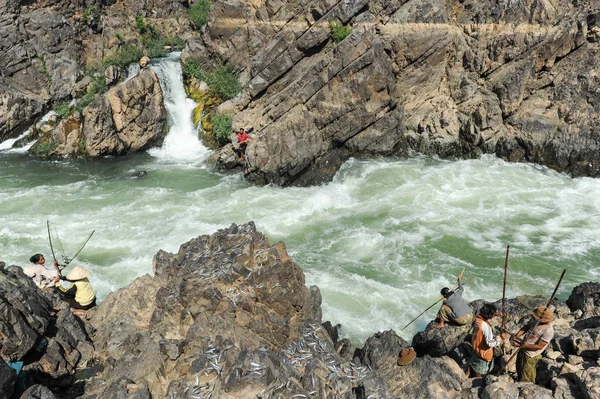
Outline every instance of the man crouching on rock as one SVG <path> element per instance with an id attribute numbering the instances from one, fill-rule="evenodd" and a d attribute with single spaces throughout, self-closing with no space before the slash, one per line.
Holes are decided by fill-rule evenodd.
<path id="1" fill-rule="evenodd" d="M 555 307 L 550 306 L 546 307 L 537 307 L 531 312 L 532 320 L 520 329 L 511 339 L 511 344 L 519 349 L 517 357 L 516 365 L 519 382 L 530 382 L 535 383 L 536 377 L 536 367 L 537 363 L 541 358 L 544 351 L 554 336 L 554 328 L 552 323 L 554 320 L 553 312 Z"/>
<path id="2" fill-rule="evenodd" d="M 445 322 L 452 322 L 458 325 L 466 325 L 472 322 L 473 318 L 472 310 L 462 296 L 464 289 L 462 282 L 462 277 L 463 273 L 461 272 L 458 276 L 458 286 L 456 290 L 451 290 L 447 287 L 444 287 L 441 291 L 441 293 L 444 298 L 443 304 L 438 313 L 435 328 L 440 328 L 444 326 Z"/>

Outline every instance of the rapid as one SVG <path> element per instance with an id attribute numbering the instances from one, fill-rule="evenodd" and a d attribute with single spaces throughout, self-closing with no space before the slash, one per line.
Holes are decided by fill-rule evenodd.
<path id="1" fill-rule="evenodd" d="M 137 277 L 152 272 L 152 258 L 159 249 L 175 253 L 181 244 L 199 235 L 210 234 L 233 223 L 253 221 L 272 243 L 283 240 L 290 255 L 305 272 L 307 286 L 318 285 L 323 297 L 323 319 L 342 324 L 342 335 L 359 344 L 376 332 L 393 329 L 408 341 L 435 316 L 436 306 L 409 327 L 401 330 L 408 322 L 440 297 L 440 288 L 454 285 L 458 273 L 465 267 L 465 279 L 475 277 L 465 288 L 465 299 L 501 300 L 506 244 L 511 244 L 507 290 L 508 298 L 524 294 L 550 296 L 563 268 L 568 270 L 557 297 L 565 301 L 575 284 L 599 280 L 600 242 L 600 180 L 587 178 L 572 179 L 542 166 L 506 163 L 492 156 L 466 161 L 448 161 L 424 157 L 408 159 L 349 159 L 329 184 L 304 188 L 252 187 L 238 174 L 217 173 L 204 164 L 210 152 L 199 141 L 190 116 L 195 103 L 185 96 L 177 54 L 152 65 L 162 84 L 171 127 L 162 147 L 129 157 L 88 161 L 77 160 L 39 161 L 28 156 L 23 149 L 13 150 L 8 143 L 0 143 L 0 260 L 9 264 L 27 266 L 29 257 L 38 251 L 51 259 L 46 221 L 55 226 L 64 247 L 75 248 L 95 229 L 95 233 L 73 264 L 79 264 L 94 272 L 90 278 L 100 300 L 117 289 L 127 286 Z M 145 178 L 135 177 L 141 171 L 148 172 Z"/>

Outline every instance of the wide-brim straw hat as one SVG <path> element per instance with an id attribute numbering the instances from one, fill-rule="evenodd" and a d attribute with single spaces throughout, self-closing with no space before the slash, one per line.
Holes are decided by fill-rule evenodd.
<path id="1" fill-rule="evenodd" d="M 69 272 L 66 276 L 68 280 L 80 280 L 88 277 L 91 273 L 90 271 L 80 266 L 77 266 Z"/>
<path id="2" fill-rule="evenodd" d="M 553 314 L 553 310 L 549 307 L 544 307 L 540 306 L 542 307 L 536 307 L 531 313 L 534 318 L 542 323 L 547 323 L 551 322 L 555 320 L 555 318 Z"/>
<path id="3" fill-rule="evenodd" d="M 399 355 L 397 363 L 401 366 L 407 365 L 413 361 L 415 359 L 416 355 L 416 351 L 411 347 L 412 348 L 403 348 Z"/>

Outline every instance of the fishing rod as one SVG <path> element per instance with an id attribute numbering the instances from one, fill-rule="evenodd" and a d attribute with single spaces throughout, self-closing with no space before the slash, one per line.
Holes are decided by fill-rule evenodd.
<path id="1" fill-rule="evenodd" d="M 401 329 L 402 331 L 415 321 L 421 316 L 438 303 L 444 299 L 446 297 L 442 297 L 439 299 L 422 312 Z M 474 279 L 473 276 L 466 281 L 462 284 L 465 285 Z M 457 287 L 452 290 L 453 294 L 459 288 Z M 464 273 L 464 268 L 463 271 Z"/>
<path id="2" fill-rule="evenodd" d="M 62 269 L 66 268 L 76 257 L 82 250 L 91 238 L 95 231 L 94 229 L 91 233 L 80 248 L 70 260 L 64 265 L 63 265 Z"/>
<path id="3" fill-rule="evenodd" d="M 507 245 L 505 262 L 504 271 L 503 294 L 502 299 L 502 315 L 501 324 L 502 330 L 505 330 L 505 313 L 506 293 L 507 273 L 510 245 Z"/>
<path id="4" fill-rule="evenodd" d="M 57 261 L 56 258 L 53 247 L 51 235 L 50 228 L 50 223 L 47 219 L 47 225 L 48 237 L 51 250 L 55 262 Z"/>
<path id="5" fill-rule="evenodd" d="M 505 263 L 504 267 L 504 271 L 503 294 L 502 299 L 501 322 L 501 331 L 506 331 L 505 324 L 505 317 L 506 313 L 505 309 L 506 297 L 506 288 L 507 278 L 508 262 L 510 246 L 511 245 L 507 245 Z M 507 354 L 506 353 L 506 346 L 504 343 L 502 346 L 503 355 Z"/>
<path id="6" fill-rule="evenodd" d="M 537 327 L 541 320 L 541 316 L 534 325 L 533 327 L 528 330 L 521 340 L 521 344 L 504 365 L 496 375 L 500 375 L 504 371 L 507 366 L 518 353 L 522 349 L 522 345 L 524 345 L 529 337 Z M 563 269 L 559 280 L 553 292 L 541 313 L 543 315 L 546 311 L 550 305 L 561 283 L 566 272 L 566 269 Z"/>

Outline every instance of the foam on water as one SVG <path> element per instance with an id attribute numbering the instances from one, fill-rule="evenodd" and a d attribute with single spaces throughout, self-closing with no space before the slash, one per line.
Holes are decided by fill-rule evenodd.
<path id="1" fill-rule="evenodd" d="M 153 156 L 166 163 L 180 163 L 201 166 L 203 162 L 210 154 L 207 148 L 199 141 L 197 132 L 192 120 L 192 114 L 197 103 L 186 96 L 182 78 L 179 57 L 180 53 L 173 53 L 170 57 L 151 63 L 151 69 L 158 75 L 163 93 L 165 106 L 167 110 L 170 128 L 162 147 L 147 151 Z"/>
<path id="2" fill-rule="evenodd" d="M 359 344 L 374 332 L 393 329 L 408 340 L 435 316 L 436 306 L 405 330 L 404 325 L 439 298 L 440 288 L 454 285 L 458 273 L 465 267 L 465 279 L 475 277 L 465 288 L 465 299 L 501 300 L 505 249 L 510 244 L 508 297 L 526 294 L 549 296 L 563 268 L 568 270 L 558 295 L 564 300 L 574 285 L 599 278 L 600 249 L 600 179 L 572 179 L 540 166 L 506 163 L 494 157 L 453 162 L 423 157 L 404 159 L 348 160 L 330 184 L 304 188 L 253 187 L 238 174 L 221 175 L 204 167 L 208 151 L 199 142 L 190 117 L 195 104 L 185 96 L 176 54 L 150 66 L 160 76 L 171 126 L 163 147 L 134 157 L 91 162 L 65 161 L 42 163 L 18 154 L 0 152 L 0 259 L 10 264 L 26 265 L 31 254 L 38 252 L 49 254 L 46 220 L 56 226 L 69 256 L 93 230 L 97 231 L 73 264 L 80 264 L 94 272 L 91 279 L 101 301 L 112 291 L 131 283 L 136 277 L 151 272 L 152 257 L 159 249 L 176 253 L 180 245 L 201 234 L 210 234 L 233 223 L 253 221 L 272 243 L 283 240 L 291 256 L 304 269 L 307 285 L 318 285 L 322 293 L 324 319 L 343 324 L 342 334 Z M 132 178 L 140 169 L 148 173 L 143 179 Z"/>

